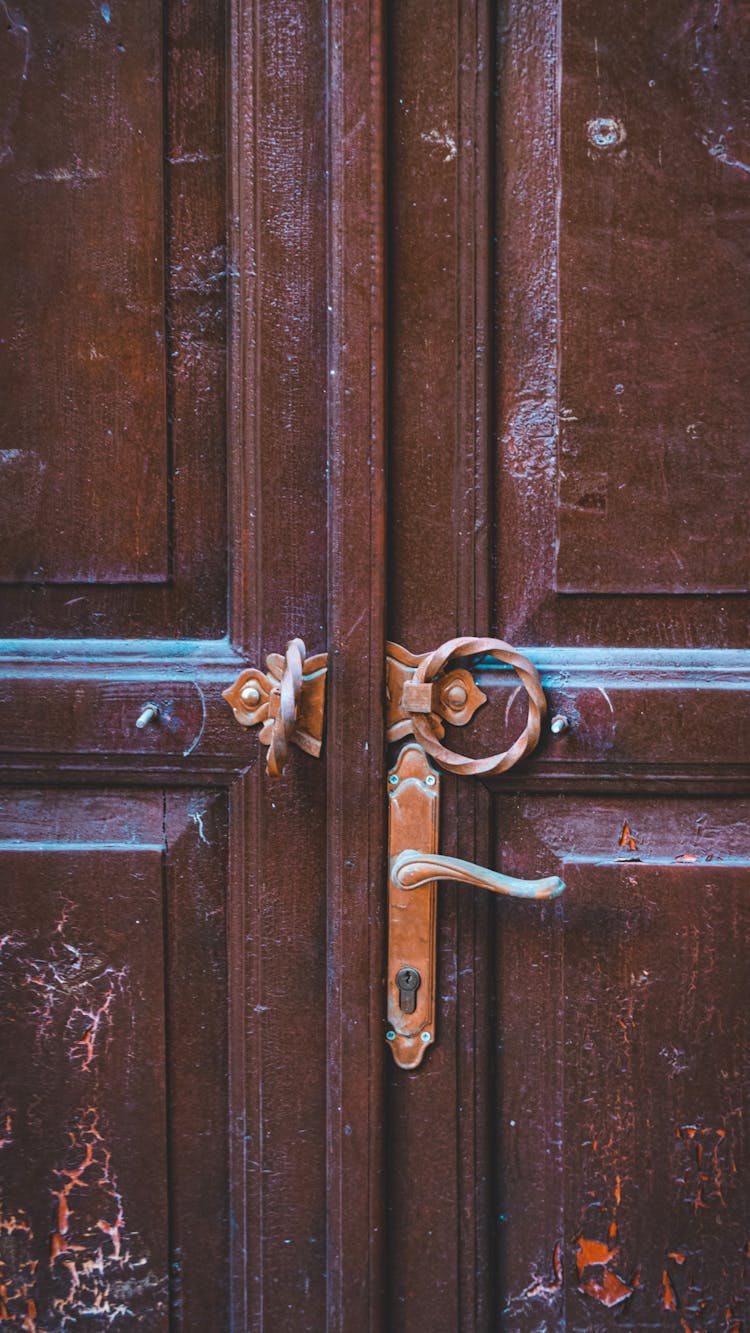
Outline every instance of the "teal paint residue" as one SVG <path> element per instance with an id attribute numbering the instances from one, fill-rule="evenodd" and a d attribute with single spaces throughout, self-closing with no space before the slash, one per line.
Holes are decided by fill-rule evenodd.
<path id="1" fill-rule="evenodd" d="M 100 11 L 101 15 L 105 22 L 105 23 L 109 23 L 111 19 L 111 10 L 110 5 L 105 3 L 100 6 Z"/>

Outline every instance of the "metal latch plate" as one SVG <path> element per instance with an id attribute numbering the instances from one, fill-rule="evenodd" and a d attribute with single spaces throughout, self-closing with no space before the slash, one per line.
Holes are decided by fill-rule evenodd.
<path id="1" fill-rule="evenodd" d="M 435 980 L 437 885 L 435 881 L 415 890 L 404 891 L 389 881 L 388 928 L 388 1038 L 396 1064 L 405 1069 L 417 1068 L 435 1035 Z M 401 750 L 388 778 L 389 814 L 389 855 L 391 864 L 401 852 L 410 849 L 438 852 L 440 775 L 420 745 L 408 744 Z M 406 1003 L 403 985 L 404 973 L 417 973 L 419 984 Z"/>

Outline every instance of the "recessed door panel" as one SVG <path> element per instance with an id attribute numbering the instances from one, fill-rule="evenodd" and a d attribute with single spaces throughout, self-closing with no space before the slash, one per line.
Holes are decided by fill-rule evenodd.
<path id="1" fill-rule="evenodd" d="M 587 800 L 571 797 L 497 800 L 497 856 L 504 870 L 522 874 L 553 863 L 568 885 L 560 902 L 533 913 L 525 903 L 498 903 L 495 924 L 496 1009 L 493 1042 L 496 1071 L 495 1150 L 500 1328 L 518 1331 L 561 1326 L 581 1330 L 621 1327 L 655 1328 L 739 1328 L 747 1313 L 746 1196 L 750 1027 L 745 1000 L 750 972 L 750 809 L 744 801 L 606 798 Z"/>
<path id="2" fill-rule="evenodd" d="M 222 880 L 225 818 L 221 804 L 204 792 L 175 797 L 114 791 L 62 793 L 48 790 L 7 796 L 3 806 L 0 852 L 0 991 L 4 1016 L 0 1083 L 1 1185 L 0 1259 L 5 1317 L 34 1328 L 107 1327 L 119 1320 L 148 1329 L 223 1326 L 216 1313 L 227 1306 L 228 1182 L 226 906 Z"/>

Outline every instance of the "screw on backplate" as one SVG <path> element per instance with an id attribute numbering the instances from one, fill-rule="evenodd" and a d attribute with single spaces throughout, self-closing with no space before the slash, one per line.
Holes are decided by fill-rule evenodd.
<path id="1" fill-rule="evenodd" d="M 422 1042 L 426 1043 L 431 1041 L 432 1037 L 430 1031 L 423 1031 L 420 1038 Z"/>
<path id="2" fill-rule="evenodd" d="M 391 1042 L 396 1039 L 396 1034 L 394 1030 L 388 1030 L 386 1033 L 386 1039 Z"/>
<path id="3" fill-rule="evenodd" d="M 388 781 L 390 785 L 394 786 L 398 784 L 399 780 L 398 775 L 394 773 L 389 776 Z"/>
<path id="4" fill-rule="evenodd" d="M 555 715 L 552 719 L 550 725 L 550 729 L 553 735 L 557 736 L 562 734 L 568 730 L 570 725 L 568 718 L 563 715 Z"/>
<path id="5" fill-rule="evenodd" d="M 135 725 L 137 729 L 143 729 L 152 721 L 157 720 L 159 713 L 159 709 L 158 705 L 151 703 L 147 703 L 144 707 L 140 715 L 136 720 Z"/>
<path id="6" fill-rule="evenodd" d="M 425 785 L 432 787 L 436 785 L 436 779 L 435 775 L 431 774 L 425 777 Z"/>

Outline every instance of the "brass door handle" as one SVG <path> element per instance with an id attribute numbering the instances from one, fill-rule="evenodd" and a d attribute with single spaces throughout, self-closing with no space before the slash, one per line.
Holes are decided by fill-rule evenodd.
<path id="1" fill-rule="evenodd" d="M 440 774 L 433 761 L 453 774 L 476 775 L 504 773 L 536 747 L 547 708 L 539 673 L 529 659 L 499 639 L 465 637 L 452 640 L 430 653 L 415 656 L 393 642 L 387 646 L 387 738 L 394 742 L 410 735 L 416 739 L 401 749 L 388 776 L 389 811 L 388 954 L 388 1029 L 386 1033 L 396 1064 L 405 1069 L 416 1069 L 435 1036 L 437 881 L 443 879 L 504 895 L 539 900 L 557 898 L 566 887 L 556 874 L 535 880 L 520 879 L 439 853 L 439 804 Z M 507 750 L 476 760 L 450 750 L 442 743 L 446 724 L 464 726 L 487 699 L 465 667 L 454 666 L 454 661 L 474 655 L 490 656 L 514 668 L 528 695 L 528 715 L 523 731 Z"/>
<path id="2" fill-rule="evenodd" d="M 403 891 L 414 890 L 423 887 L 432 881 L 447 880 L 489 890 L 493 893 L 530 899 L 548 899 L 557 897 L 565 890 L 565 884 L 557 875 L 534 880 L 525 880 L 487 869 L 467 861 L 434 853 L 424 853 L 407 849 L 394 858 L 390 872 L 392 884 Z"/>
<path id="3" fill-rule="evenodd" d="M 307 659 L 304 641 L 296 637 L 288 643 L 285 654 L 268 654 L 266 672 L 254 667 L 244 669 L 223 695 L 230 705 L 238 722 L 245 727 L 262 724 L 259 740 L 269 747 L 266 770 L 270 778 L 280 777 L 287 759 L 290 745 L 294 744 L 314 757 L 320 756 L 323 735 L 327 654 L 323 653 Z"/>

